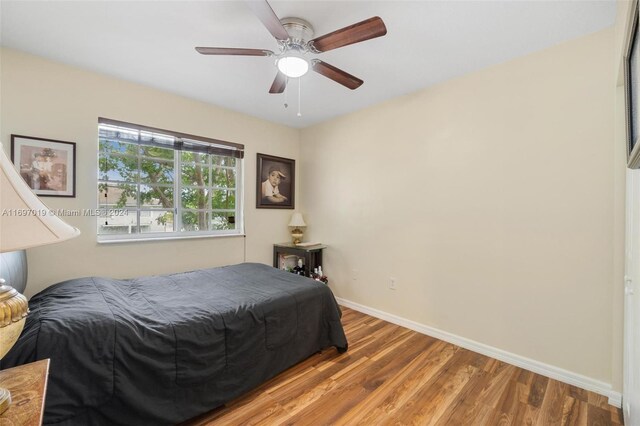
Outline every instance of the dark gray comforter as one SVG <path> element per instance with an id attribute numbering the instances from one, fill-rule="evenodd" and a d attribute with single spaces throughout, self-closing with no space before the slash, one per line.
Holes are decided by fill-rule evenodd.
<path id="1" fill-rule="evenodd" d="M 238 265 L 163 276 L 124 280 L 93 278 L 73 279 L 48 288 L 31 299 L 29 316 L 22 336 L 2 362 L 4 368 L 46 358 L 51 361 L 44 423 L 157 425 L 177 423 L 212 409 L 236 397 L 323 348 L 335 345 L 341 352 L 348 348 L 340 320 L 340 311 L 329 288 L 324 284 L 263 265 L 246 263 Z"/>

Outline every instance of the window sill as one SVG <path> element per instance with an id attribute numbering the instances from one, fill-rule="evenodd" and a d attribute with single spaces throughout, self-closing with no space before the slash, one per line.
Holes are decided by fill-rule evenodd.
<path id="1" fill-rule="evenodd" d="M 139 243 L 164 241 L 196 239 L 211 238 L 229 238 L 244 237 L 247 235 L 243 233 L 236 234 L 201 234 L 161 236 L 145 237 L 136 236 L 128 238 L 124 238 L 120 236 L 116 236 L 106 239 L 98 236 L 97 243 L 102 244 L 129 243 Z"/>

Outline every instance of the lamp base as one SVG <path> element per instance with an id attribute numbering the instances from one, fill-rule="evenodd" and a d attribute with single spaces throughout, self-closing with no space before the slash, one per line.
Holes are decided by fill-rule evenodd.
<path id="1" fill-rule="evenodd" d="M 9 390 L 5 388 L 0 388 L 0 415 L 6 411 L 10 406 L 11 402 L 11 395 Z"/>
<path id="2" fill-rule="evenodd" d="M 300 243 L 303 236 L 303 232 L 299 228 L 295 228 L 291 233 L 293 241 L 293 245 L 294 243 L 296 245 Z"/>

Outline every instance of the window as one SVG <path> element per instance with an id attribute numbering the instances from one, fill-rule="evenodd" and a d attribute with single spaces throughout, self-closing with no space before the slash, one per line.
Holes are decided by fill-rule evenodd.
<path id="1" fill-rule="evenodd" d="M 242 171 L 243 145 L 199 137 L 99 118 L 99 136 L 98 217 L 98 241 L 196 237 L 214 235 L 237 235 L 242 233 Z"/>

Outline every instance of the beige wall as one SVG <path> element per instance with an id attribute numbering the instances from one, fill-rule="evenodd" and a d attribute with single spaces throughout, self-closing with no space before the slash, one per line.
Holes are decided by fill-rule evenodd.
<path id="1" fill-rule="evenodd" d="M 612 356 L 614 305 L 614 245 L 622 243 L 613 236 L 621 220 L 619 207 L 613 202 L 621 183 L 615 179 L 614 116 L 614 31 L 610 29 L 468 75 L 301 131 L 302 208 L 308 223 L 308 238 L 327 243 L 325 268 L 337 296 L 611 384 L 614 363 Z M 397 278 L 397 291 L 388 289 L 389 277 Z"/>
<path id="2" fill-rule="evenodd" d="M 132 83 L 48 61 L 4 48 L 1 53 L 0 136 L 9 154 L 11 133 L 77 142 L 77 198 L 41 198 L 50 208 L 71 209 L 97 208 L 97 120 L 99 116 L 244 144 L 246 151 L 244 166 L 245 192 L 246 260 L 271 264 L 272 243 L 289 240 L 287 226 L 292 210 L 257 210 L 255 206 L 256 152 L 298 159 L 299 149 L 299 131 Z M 126 277 L 173 272 L 240 262 L 244 260 L 244 237 L 212 238 L 174 241 L 97 245 L 96 240 L 96 223 L 93 217 L 68 217 L 67 221 L 80 229 L 83 234 L 74 240 L 46 247 L 28 250 L 29 280 L 26 295 L 32 295 L 47 286 L 67 278 L 90 275 Z"/>

